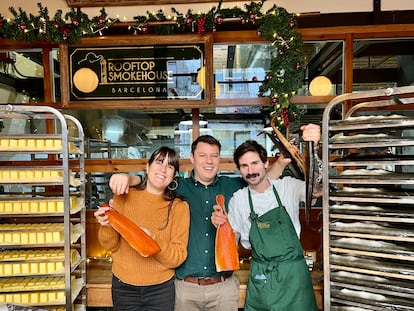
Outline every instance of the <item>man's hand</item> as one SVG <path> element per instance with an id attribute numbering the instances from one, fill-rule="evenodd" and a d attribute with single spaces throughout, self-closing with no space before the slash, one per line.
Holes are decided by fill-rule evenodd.
<path id="1" fill-rule="evenodd" d="M 285 166 L 287 166 L 292 161 L 291 158 L 286 158 L 281 152 L 280 154 L 279 152 L 278 157 L 275 163 L 273 164 L 276 164 L 283 168 L 284 170 Z"/>
<path id="2" fill-rule="evenodd" d="M 266 172 L 266 176 L 271 179 L 274 180 L 278 179 L 282 174 L 286 166 L 291 162 L 291 158 L 285 158 L 282 154 L 278 154 L 277 156 L 277 160 L 270 166 L 269 167 Z"/>
<path id="3" fill-rule="evenodd" d="M 120 195 L 128 193 L 130 184 L 130 175 L 125 173 L 119 173 L 112 175 L 109 182 L 109 186 L 114 194 Z"/>
<path id="4" fill-rule="evenodd" d="M 218 205 L 214 205 L 213 208 L 214 210 L 211 217 L 211 221 L 213 225 L 217 228 L 219 225 L 223 225 L 227 220 L 227 216 L 222 212 L 222 208 Z"/>
<path id="5" fill-rule="evenodd" d="M 312 141 L 316 144 L 318 144 L 320 140 L 321 136 L 321 129 L 319 125 L 314 124 L 310 123 L 311 124 L 301 126 L 302 134 L 302 139 L 305 141 Z"/>

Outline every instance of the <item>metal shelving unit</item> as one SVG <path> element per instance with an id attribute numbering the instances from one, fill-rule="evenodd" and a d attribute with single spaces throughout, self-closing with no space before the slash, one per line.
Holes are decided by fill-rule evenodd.
<path id="1" fill-rule="evenodd" d="M 54 310 L 86 310 L 86 252 L 85 217 L 85 179 L 84 138 L 82 127 L 78 120 L 71 116 L 65 115 L 53 108 L 44 106 L 0 105 L 0 119 L 10 125 L 0 133 L 0 154 L 2 158 L 0 170 L 0 213 L 1 217 L 0 232 L 0 283 L 0 304 L 23 305 Z M 11 126 L 16 122 L 21 126 Z"/>
<path id="2" fill-rule="evenodd" d="M 414 86 L 341 95 L 332 100 L 326 107 L 323 117 L 323 166 L 324 172 L 323 223 L 324 279 L 324 310 L 382 310 L 386 309 L 399 310 L 414 310 L 414 225 L 414 175 L 412 167 L 414 160 L 414 88 Z M 332 119 L 335 111 L 349 109 L 342 119 Z"/>
<path id="3" fill-rule="evenodd" d="M 104 202 L 108 202 L 112 197 L 112 193 L 109 188 L 109 181 L 111 174 L 103 172 L 87 172 L 86 197 L 86 205 L 87 209 L 92 209 L 97 207 Z M 113 153 L 113 149 L 111 141 L 102 141 L 94 139 L 85 139 L 85 157 L 88 159 L 112 159 Z"/>

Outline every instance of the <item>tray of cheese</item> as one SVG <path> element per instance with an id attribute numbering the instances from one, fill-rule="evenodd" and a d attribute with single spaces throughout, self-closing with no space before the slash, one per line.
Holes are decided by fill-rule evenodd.
<path id="1" fill-rule="evenodd" d="M 0 251 L 0 277 L 9 276 L 24 276 L 33 275 L 64 274 L 64 263 L 65 255 L 63 249 L 41 249 L 39 250 L 6 250 Z M 76 249 L 72 249 L 70 254 L 71 260 L 71 264 L 74 265 L 80 261 L 80 254 Z"/>
<path id="2" fill-rule="evenodd" d="M 48 151 L 53 152 L 61 152 L 63 149 L 62 139 L 59 137 L 54 138 L 49 135 L 38 135 L 34 138 L 25 136 L 16 136 L 0 137 L 0 151 L 21 151 L 30 152 L 28 151 L 37 152 L 44 152 Z M 69 142 L 68 145 L 70 153 L 77 154 L 81 154 L 81 150 L 73 143 L 75 142 Z"/>
<path id="3" fill-rule="evenodd" d="M 0 303 L 7 303 L 27 305 L 35 306 L 42 305 L 57 305 L 65 303 L 65 277 L 23 277 L 17 278 L 8 278 L 0 279 Z M 71 276 L 72 299 L 81 285 L 82 279 L 76 279 L 75 276 Z"/>
<path id="4" fill-rule="evenodd" d="M 17 214 L 21 215 L 28 214 L 62 214 L 64 211 L 64 202 L 63 198 L 47 197 L 14 197 L 10 196 L 8 197 L 4 197 L 0 203 L 0 214 Z M 71 215 L 79 211 L 83 208 L 84 204 L 84 199 L 76 196 L 70 196 L 70 207 Z"/>
<path id="5" fill-rule="evenodd" d="M 29 168 L 20 168 L 16 169 L 16 167 L 3 167 L 0 171 L 0 180 L 4 183 L 20 183 L 39 183 L 43 184 L 48 183 L 63 183 L 64 179 L 63 178 L 64 174 L 62 169 L 45 169 L 40 167 L 35 169 Z M 81 181 L 75 177 L 70 171 L 69 181 L 70 185 L 76 187 L 81 185 Z"/>
<path id="6" fill-rule="evenodd" d="M 13 223 L 9 224 L 0 224 L 0 245 L 15 246 L 20 246 L 29 245 L 33 246 L 56 245 L 64 244 L 64 223 Z M 81 224 L 70 224 L 70 231 L 71 243 L 75 243 L 84 231 Z"/>

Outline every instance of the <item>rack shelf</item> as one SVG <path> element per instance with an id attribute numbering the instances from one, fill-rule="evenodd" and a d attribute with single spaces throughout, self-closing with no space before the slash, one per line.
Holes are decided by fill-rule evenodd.
<path id="1" fill-rule="evenodd" d="M 396 309 L 401 310 L 414 310 L 414 304 L 411 297 L 414 293 L 414 232 L 413 228 L 414 218 L 414 177 L 412 167 L 414 163 L 414 126 L 413 111 L 395 98 L 403 96 L 405 101 L 412 102 L 414 97 L 414 86 L 341 95 L 333 99 L 326 107 L 323 118 L 323 166 L 324 170 L 323 185 L 323 207 L 324 295 L 324 310 L 346 310 L 353 308 L 372 310 Z M 341 120 L 331 119 L 333 109 L 344 109 L 348 107 L 350 112 Z"/>
<path id="2" fill-rule="evenodd" d="M 53 108 L 45 106 L 24 106 L 0 105 L 0 117 L 6 126 L 0 134 L 0 184 L 1 188 L 0 199 L 0 215 L 2 219 L 0 226 L 0 284 L 0 304 L 21 305 L 53 310 L 86 310 L 86 305 L 85 180 L 84 136 L 81 124 L 74 117 L 64 114 Z"/>

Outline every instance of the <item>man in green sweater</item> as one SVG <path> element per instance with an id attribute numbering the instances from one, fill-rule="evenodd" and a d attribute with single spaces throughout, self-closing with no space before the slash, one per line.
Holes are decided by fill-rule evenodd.
<path id="1" fill-rule="evenodd" d="M 189 178 L 178 178 L 178 185 L 176 192 L 184 197 L 190 207 L 190 229 L 188 247 L 188 256 L 184 263 L 176 269 L 176 278 L 175 282 L 176 292 L 176 311 L 208 310 L 231 311 L 237 311 L 239 299 L 239 280 L 233 275 L 233 271 L 217 272 L 215 264 L 215 241 L 216 229 L 211 223 L 210 218 L 217 194 L 223 194 L 226 199 L 226 208 L 233 193 L 247 185 L 242 178 L 236 177 L 218 176 L 221 145 L 219 141 L 210 135 L 204 135 L 199 137 L 192 143 L 190 160 L 193 165 L 193 170 Z M 110 187 L 115 194 L 122 194 L 128 192 L 129 185 L 135 185 L 141 182 L 140 177 L 126 174 L 114 174 L 110 180 Z M 268 169 L 267 176 L 271 179 L 277 179 L 290 161 L 282 156 Z"/>

